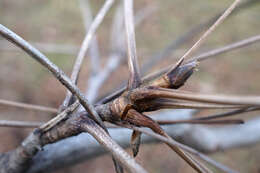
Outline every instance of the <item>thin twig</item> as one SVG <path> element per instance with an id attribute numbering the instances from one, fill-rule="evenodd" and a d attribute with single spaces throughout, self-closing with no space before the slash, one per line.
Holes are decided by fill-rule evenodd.
<path id="1" fill-rule="evenodd" d="M 39 51 L 19 36 L 7 28 L 0 24 L 0 35 L 1 35 L 8 40 L 16 45 L 22 49 L 33 58 L 41 64 L 51 72 L 62 84 L 74 94 L 76 95 L 80 102 L 93 119 L 97 122 L 103 127 L 104 127 L 103 123 L 101 119 L 97 113 L 94 108 L 88 101 L 75 84 L 70 80 L 68 76 L 64 75 L 66 74 L 54 64 L 44 55 Z"/>
<path id="2" fill-rule="evenodd" d="M 36 111 L 40 111 L 50 113 L 57 113 L 58 110 L 54 108 L 38 105 L 24 103 L 20 102 L 12 101 L 1 99 L 0 100 L 0 105 L 2 105 L 7 106 L 20 108 L 30 110 Z"/>
<path id="3" fill-rule="evenodd" d="M 260 41 L 260 35 L 257 35 L 252 37 L 233 43 L 223 47 L 206 52 L 192 58 L 188 61 L 200 61 L 205 60 L 217 55 L 231 51 L 235 49 L 241 48 L 247 46 L 248 46 L 255 43 Z"/>
<path id="4" fill-rule="evenodd" d="M 124 0 L 124 13 L 125 25 L 126 35 L 128 54 L 128 64 L 130 75 L 128 83 L 128 89 L 132 89 L 138 87 L 141 83 L 140 71 L 139 69 L 137 56 L 136 49 L 135 33 L 134 28 L 133 9 L 133 0 Z"/>
<path id="5" fill-rule="evenodd" d="M 241 106 L 239 105 L 227 105 L 215 104 L 197 103 L 180 102 L 174 101 L 176 100 L 164 99 L 157 99 L 153 101 L 151 101 L 153 105 L 156 105 L 156 108 L 159 109 L 228 109 L 241 108 Z"/>
<path id="6" fill-rule="evenodd" d="M 122 29 L 123 31 L 123 25 L 122 4 L 120 3 L 117 8 L 114 17 L 111 32 L 110 44 L 111 46 L 111 52 L 106 63 L 105 67 L 100 70 L 96 75 L 91 75 L 87 83 L 86 96 L 88 98 L 91 103 L 93 103 L 98 95 L 98 92 L 100 88 L 108 78 L 112 72 L 116 70 L 123 61 L 123 55 L 125 51 L 125 44 Z"/>
<path id="7" fill-rule="evenodd" d="M 206 31 L 192 47 L 183 55 L 181 59 L 185 59 L 193 52 L 200 47 L 200 46 L 206 39 L 216 28 L 219 25 L 223 22 L 225 18 L 229 16 L 229 15 L 235 8 L 241 0 L 235 0 L 229 7 L 219 18 L 210 28 Z"/>
<path id="8" fill-rule="evenodd" d="M 99 48 L 96 36 L 94 33 L 90 44 L 89 50 L 90 48 L 89 53 L 91 61 L 91 71 L 92 75 L 96 74 L 100 69 L 100 59 Z M 79 4 L 81 13 L 82 14 L 83 22 L 87 33 L 93 19 L 92 14 L 91 8 L 90 7 L 89 0 L 79 0 Z"/>
<path id="9" fill-rule="evenodd" d="M 86 35 L 82 44 L 78 55 L 75 61 L 75 64 L 74 64 L 71 76 L 71 79 L 74 84 L 76 84 L 78 79 L 79 74 L 83 61 L 91 42 L 93 36 L 99 26 L 103 20 L 106 14 L 112 5 L 114 1 L 115 0 L 106 0 L 105 4 L 102 7 L 96 16 L 91 25 Z M 71 99 L 72 95 L 70 92 L 67 92 L 67 94 L 63 104 L 64 107 L 67 107 Z"/>
<path id="10" fill-rule="evenodd" d="M 60 122 L 65 119 L 68 118 L 69 115 L 75 111 L 75 109 L 79 106 L 79 102 L 77 101 L 71 105 L 56 116 L 52 119 L 40 126 L 38 129 L 39 130 L 42 132 L 46 132 L 50 129 L 52 128 Z"/>

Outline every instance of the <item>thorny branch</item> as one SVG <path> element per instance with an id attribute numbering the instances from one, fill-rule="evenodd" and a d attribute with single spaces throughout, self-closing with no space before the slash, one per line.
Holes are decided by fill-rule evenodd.
<path id="1" fill-rule="evenodd" d="M 124 0 L 125 24 L 128 52 L 128 60 L 130 75 L 127 90 L 110 102 L 93 107 L 75 85 L 78 77 L 79 70 L 93 34 L 111 5 L 113 1 L 107 0 L 101 11 L 96 18 L 100 17 L 98 22 L 94 20 L 92 24 L 93 28 L 89 30 L 90 35 L 86 40 L 86 46 L 83 51 L 84 55 L 80 61 L 76 60 L 75 69 L 72 74 L 72 81 L 54 64 L 46 57 L 20 37 L 0 24 L 0 34 L 5 38 L 17 45 L 48 69 L 68 90 L 78 98 L 79 101 L 89 113 L 83 112 L 72 114 L 72 113 L 80 103 L 76 102 L 62 112 L 54 119 L 43 125 L 27 137 L 21 145 L 14 150 L 0 155 L 0 163 L 4 165 L 1 169 L 5 172 L 26 172 L 31 166 L 31 160 L 39 150 L 44 145 L 56 142 L 67 137 L 74 136 L 82 132 L 87 132 L 93 136 L 104 148 L 111 152 L 114 157 L 130 172 L 136 172 L 145 173 L 146 171 L 114 141 L 110 137 L 102 121 L 107 121 L 115 124 L 128 125 L 134 130 L 133 139 L 135 146 L 134 156 L 137 154 L 140 143 L 140 138 L 141 132 L 151 135 L 163 141 L 167 144 L 180 156 L 198 172 L 212 172 L 190 154 L 193 154 L 210 163 L 220 169 L 227 172 L 235 172 L 213 161 L 196 151 L 176 142 L 160 127 L 158 123 L 149 117 L 143 114 L 143 112 L 151 112 L 169 106 L 178 106 L 178 100 L 185 100 L 180 103 L 184 105 L 192 106 L 193 102 L 199 102 L 206 103 L 200 105 L 195 103 L 194 107 L 213 107 L 217 108 L 222 107 L 226 104 L 231 107 L 246 111 L 260 106 L 260 97 L 254 97 L 221 96 L 207 95 L 203 95 L 186 92 L 180 92 L 172 89 L 177 89 L 183 85 L 193 72 L 197 65 L 197 61 L 192 61 L 183 65 L 183 60 L 195 50 L 205 39 L 232 11 L 240 0 L 236 0 L 212 26 L 201 37 L 168 72 L 148 78 L 142 82 L 140 75 L 137 59 L 133 17 L 133 0 Z M 156 134 L 142 130 L 139 126 L 151 128 Z M 214 122 L 209 120 L 189 120 L 194 123 L 202 121 Z M 161 122 L 161 124 L 175 123 L 177 122 Z M 214 120 L 215 123 L 224 122 L 220 120 Z M 235 120 L 231 121 L 226 120 L 226 122 L 235 122 Z M 183 123 L 188 121 L 178 121 Z"/>

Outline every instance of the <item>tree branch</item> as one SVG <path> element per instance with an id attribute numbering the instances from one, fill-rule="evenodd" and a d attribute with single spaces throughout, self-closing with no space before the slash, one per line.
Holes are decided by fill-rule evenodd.
<path id="1" fill-rule="evenodd" d="M 200 125 L 196 125 L 184 124 L 163 126 L 163 129 L 173 138 L 193 148 L 206 153 L 227 150 L 232 148 L 243 147 L 260 142 L 260 134 L 256 133 L 255 132 L 260 130 L 260 118 L 249 121 L 242 125 L 238 125 L 222 127 L 207 127 Z M 45 146 L 43 151 L 39 151 L 33 159 L 29 173 L 44 172 L 58 169 L 59 168 L 64 168 L 64 165 L 68 166 L 100 156 L 107 153 L 89 134 L 81 134 L 80 135 L 62 140 L 53 144 Z M 194 111 L 188 110 L 166 110 L 152 116 L 156 120 L 173 120 L 190 119 Z M 109 130 L 112 138 L 124 148 L 129 147 L 129 141 L 132 131 L 124 128 L 114 128 Z M 157 143 L 158 141 L 153 138 L 143 134 L 142 143 L 148 144 L 151 143 Z"/>

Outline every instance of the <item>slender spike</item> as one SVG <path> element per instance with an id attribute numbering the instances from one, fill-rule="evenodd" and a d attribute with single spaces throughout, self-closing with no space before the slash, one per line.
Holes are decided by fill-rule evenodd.
<path id="1" fill-rule="evenodd" d="M 199 48 L 202 43 L 205 42 L 206 38 L 215 30 L 217 26 L 221 24 L 231 13 L 235 8 L 241 0 L 235 0 L 225 11 L 211 27 L 206 31 L 192 47 L 183 55 L 181 59 L 185 58 L 192 54 L 195 50 Z"/>
<path id="2" fill-rule="evenodd" d="M 242 96 L 222 95 L 218 95 L 200 94 L 189 92 L 182 92 L 174 90 L 162 88 L 144 88 L 136 91 L 136 92 L 131 96 L 137 100 L 140 100 L 146 98 L 168 98 L 193 101 L 197 102 L 201 102 L 219 104 L 239 105 L 250 106 L 260 106 L 260 96 Z"/>
<path id="3" fill-rule="evenodd" d="M 215 104 L 197 103 L 182 102 L 178 102 L 174 100 L 168 99 L 156 99 L 153 101 L 151 101 L 152 105 L 153 105 L 157 108 L 155 109 L 231 109 L 240 108 L 243 106 L 239 105 L 227 105 Z M 243 107 L 244 109 L 244 106 Z"/>
<path id="4" fill-rule="evenodd" d="M 137 57 L 136 48 L 135 33 L 134 28 L 133 9 L 133 0 L 124 0 L 124 14 L 125 22 L 126 38 L 127 42 L 128 58 L 128 63 L 130 75 L 128 83 L 128 89 L 133 89 L 137 87 L 141 84 L 141 79 L 140 74 Z"/>

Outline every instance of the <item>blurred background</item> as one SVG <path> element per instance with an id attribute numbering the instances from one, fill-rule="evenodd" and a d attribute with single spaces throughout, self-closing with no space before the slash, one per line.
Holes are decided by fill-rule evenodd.
<path id="1" fill-rule="evenodd" d="M 7 27 L 34 45 L 63 70 L 70 75 L 77 54 L 86 32 L 79 1 L 52 0 L 0 0 L 0 22 Z M 168 45 L 193 28 L 208 21 L 222 11 L 231 4 L 230 0 L 207 1 L 201 0 L 192 1 L 188 0 L 166 0 L 162 1 L 150 0 L 135 0 L 135 9 L 137 13 L 144 14 L 148 13 L 136 28 L 137 51 L 140 65 L 146 64 L 150 59 L 165 49 Z M 0 99 L 8 100 L 41 105 L 58 108 L 65 96 L 66 90 L 49 72 L 22 51 L 0 37 Z M 256 43 L 247 47 L 232 51 L 201 62 L 196 73 L 191 77 L 182 89 L 186 90 L 204 93 L 249 95 L 259 95 L 260 82 L 259 78 L 260 70 L 260 44 Z M 199 54 L 206 51 L 221 47 L 234 42 L 259 34 L 260 28 L 260 3 L 256 2 L 227 18 L 207 40 L 195 54 Z M 195 172 L 168 148 L 162 144 L 151 144 L 149 145 L 142 145 L 137 159 L 150 173 L 165 172 L 163 173 L 177 172 L 181 173 Z M 241 172 L 260 173 L 260 144 L 209 154 L 215 159 Z M 110 40 L 112 23 L 119 2 L 117 0 L 97 31 L 97 38 L 102 67 L 106 64 L 108 56 L 111 52 L 111 44 Z M 46 121 L 55 115 L 0 105 L 0 119 L 9 120 L 34 121 Z M 109 172 L 114 172 L 110 156 L 102 156 L 97 158 L 80 163 L 71 167 L 56 171 L 66 173 L 90 171 L 94 173 Z M 5 152 L 15 148 L 28 134 L 33 129 L 23 129 L 0 127 L 0 152 Z M 163 59 L 148 68 L 147 74 L 174 63 L 199 37 L 202 32 L 195 32 L 191 38 L 175 50 L 171 50 Z M 125 59 L 117 70 L 112 73 L 99 92 L 99 98 L 117 89 L 128 77 L 126 60 Z M 80 73 L 79 86 L 82 90 L 86 88 L 91 68 L 90 57 L 87 57 L 84 63 L 84 67 Z M 91 9 L 94 17 L 104 2 L 103 0 L 90 1 Z M 239 116 L 246 120 L 251 119 L 258 116 L 259 112 L 252 112 Z M 199 115 L 206 115 L 215 111 L 201 111 Z M 118 33 L 118 37 L 124 37 L 122 33 Z"/>

